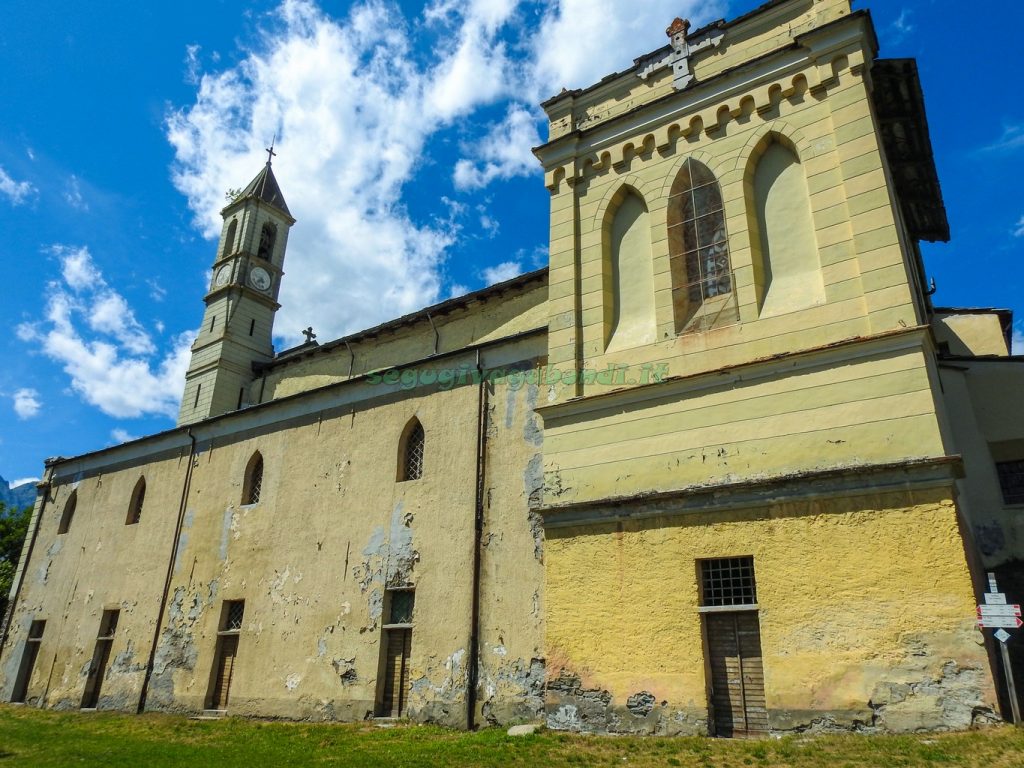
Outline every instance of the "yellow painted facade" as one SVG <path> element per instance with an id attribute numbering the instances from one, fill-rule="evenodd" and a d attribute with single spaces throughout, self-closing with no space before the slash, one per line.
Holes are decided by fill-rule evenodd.
<path id="1" fill-rule="evenodd" d="M 127 444 L 48 464 L 0 641 L 0 697 L 64 710 L 83 706 L 100 680 L 97 708 L 347 720 L 396 716 L 460 727 L 541 719 L 553 728 L 600 732 L 759 734 L 814 728 L 906 731 L 963 727 L 995 720 L 999 710 L 992 640 L 975 627 L 974 606 L 993 568 L 1013 592 L 1024 540 L 1014 473 L 1024 465 L 1024 425 L 1013 406 L 1021 362 L 1008 355 L 1006 312 L 932 308 L 917 242 L 947 234 L 923 113 L 893 117 L 892 94 L 920 96 L 913 62 L 879 60 L 869 17 L 842 0 L 778 0 L 749 15 L 691 32 L 680 19 L 669 28 L 671 44 L 588 89 L 564 92 L 545 103 L 550 141 L 536 149 L 550 197 L 550 267 L 337 340 L 267 353 L 290 216 L 269 165 L 228 209 L 177 428 Z M 144 476 L 146 493 L 140 522 L 129 521 L 133 493 Z M 910 131 L 926 153 L 906 158 L 896 137 Z M 907 202 L 906 167 L 926 191 Z M 109 642 L 99 630 L 114 610 L 120 618 Z M 278 228 L 271 248 L 258 235 L 269 222 Z"/>

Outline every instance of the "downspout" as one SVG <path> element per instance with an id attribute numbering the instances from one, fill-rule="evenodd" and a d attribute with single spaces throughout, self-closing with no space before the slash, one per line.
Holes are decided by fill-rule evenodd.
<path id="1" fill-rule="evenodd" d="M 440 338 L 438 329 L 437 329 L 429 312 L 426 312 L 426 316 L 434 335 L 434 341 L 433 356 L 438 354 Z M 479 359 L 478 361 L 478 367 L 479 365 Z"/>
<path id="2" fill-rule="evenodd" d="M 476 729 L 475 712 L 477 701 L 477 690 L 479 675 L 479 647 L 481 551 L 484 519 L 487 420 L 486 415 L 488 405 L 486 383 L 481 362 L 480 349 L 476 353 L 476 368 L 478 380 L 478 407 L 475 512 L 473 547 L 471 630 L 468 673 L 467 708 L 467 728 L 471 730 Z"/>
<path id="3" fill-rule="evenodd" d="M 10 595 L 10 599 L 0 623 L 0 658 L 2 656 L 6 643 L 12 618 L 28 568 L 30 559 L 34 548 L 45 509 L 50 493 L 53 470 L 52 465 L 46 468 L 45 479 L 37 485 L 37 496 L 30 524 L 30 531 L 24 543 L 15 574 L 13 587 Z"/>
<path id="4" fill-rule="evenodd" d="M 196 441 L 190 426 L 186 430 L 190 441 L 190 447 L 179 507 L 178 515 L 159 609 L 155 624 L 154 633 L 142 684 L 137 712 L 141 714 L 145 709 L 151 676 L 154 669 L 156 652 L 174 570 L 179 546 L 194 464 L 196 449 Z"/>

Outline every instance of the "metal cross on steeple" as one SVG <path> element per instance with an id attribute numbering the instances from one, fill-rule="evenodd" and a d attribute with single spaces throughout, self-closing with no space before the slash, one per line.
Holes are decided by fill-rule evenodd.
<path id="1" fill-rule="evenodd" d="M 276 141 L 276 132 L 273 137 L 271 142 L 270 147 L 264 149 L 268 152 L 267 166 L 271 165 L 273 157 L 278 154 L 274 151 L 274 145 Z"/>
<path id="2" fill-rule="evenodd" d="M 306 329 L 302 331 L 306 338 L 305 343 L 311 343 L 316 339 L 316 335 L 313 331 L 312 325 Z"/>

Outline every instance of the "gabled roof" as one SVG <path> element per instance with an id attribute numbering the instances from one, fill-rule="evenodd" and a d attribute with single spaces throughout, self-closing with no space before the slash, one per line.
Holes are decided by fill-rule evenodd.
<path id="1" fill-rule="evenodd" d="M 243 190 L 235 202 L 252 197 L 268 203 L 276 207 L 289 216 L 291 215 L 272 170 L 271 163 L 267 162 L 263 169 Z"/>

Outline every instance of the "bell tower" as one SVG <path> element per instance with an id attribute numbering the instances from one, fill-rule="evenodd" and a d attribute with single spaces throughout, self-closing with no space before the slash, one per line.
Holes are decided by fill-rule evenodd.
<path id="1" fill-rule="evenodd" d="M 204 299 L 206 307 L 201 327 L 194 343 L 177 423 L 181 426 L 241 408 L 247 401 L 248 388 L 253 379 L 252 363 L 269 361 L 274 355 L 272 335 L 274 317 L 279 306 L 278 299 L 288 232 L 294 222 L 272 170 L 273 150 L 271 146 L 265 167 L 221 213 L 224 223 L 212 272 L 211 284 Z"/>

